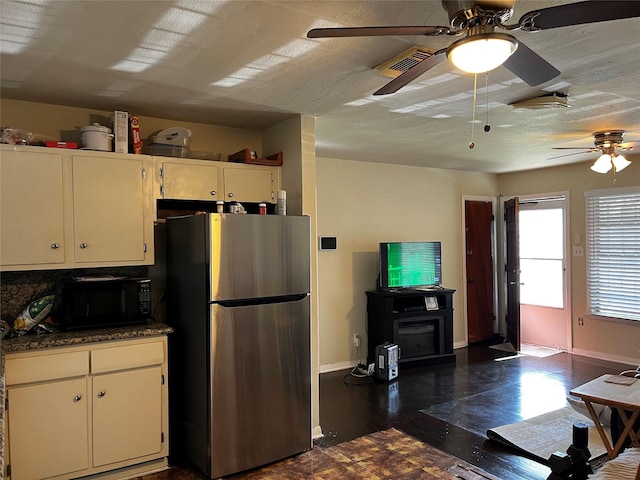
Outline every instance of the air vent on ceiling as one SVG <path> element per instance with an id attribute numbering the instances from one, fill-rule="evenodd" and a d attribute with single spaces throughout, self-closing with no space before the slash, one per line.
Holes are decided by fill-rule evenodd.
<path id="1" fill-rule="evenodd" d="M 395 78 L 402 74 L 412 67 L 432 56 L 436 50 L 415 46 L 404 51 L 398 55 L 386 61 L 375 67 L 379 72 L 387 76 Z"/>
<path id="2" fill-rule="evenodd" d="M 561 93 L 556 92 L 540 96 L 517 102 L 510 104 L 513 108 L 534 110 L 566 107 L 571 107 L 571 105 L 567 103 L 567 95 Z"/>

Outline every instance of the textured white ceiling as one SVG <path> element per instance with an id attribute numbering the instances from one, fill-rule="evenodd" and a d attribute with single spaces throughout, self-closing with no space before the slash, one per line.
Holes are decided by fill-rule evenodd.
<path id="1" fill-rule="evenodd" d="M 512 34 L 562 72 L 560 76 L 538 87 L 530 87 L 502 66 L 478 79 L 474 149 L 470 150 L 474 76 L 457 71 L 445 61 L 395 94 L 375 97 L 370 95 L 390 80 L 372 68 L 415 44 L 436 50 L 448 46 L 456 37 L 407 37 L 306 39 L 306 31 L 317 26 L 448 25 L 447 15 L 439 1 L 254 1 L 232 0 L 119 1 L 3 0 L 0 4 L 1 97 L 108 110 L 121 109 L 157 117 L 262 130 L 298 112 L 317 116 L 317 156 L 490 172 L 506 172 L 590 160 L 598 155 L 575 155 L 549 160 L 560 153 L 551 147 L 592 147 L 594 130 L 626 129 L 626 140 L 640 140 L 640 19 L 636 18 L 529 33 L 517 31 Z M 555 91 L 569 95 L 570 108 L 534 111 L 513 109 L 509 103 Z M 513 19 L 531 10 L 570 2 L 517 0 Z M 485 124 L 492 126 L 489 133 L 482 131 Z"/>

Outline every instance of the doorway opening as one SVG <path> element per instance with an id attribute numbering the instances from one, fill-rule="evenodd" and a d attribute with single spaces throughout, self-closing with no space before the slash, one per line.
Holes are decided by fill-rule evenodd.
<path id="1" fill-rule="evenodd" d="M 570 314 L 568 305 L 567 244 L 568 218 L 566 206 L 566 196 L 562 194 L 550 196 L 520 197 L 518 218 L 520 274 L 520 331 L 522 343 L 567 350 L 569 339 Z"/>

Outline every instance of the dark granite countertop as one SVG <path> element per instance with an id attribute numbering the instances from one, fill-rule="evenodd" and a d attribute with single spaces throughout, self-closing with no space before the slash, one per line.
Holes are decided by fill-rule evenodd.
<path id="1" fill-rule="evenodd" d="M 108 341 L 122 340 L 163 335 L 173 333 L 173 327 L 160 323 L 150 323 L 142 325 L 127 326 L 112 328 L 43 334 L 30 334 L 10 339 L 0 340 L 0 405 L 4 405 L 5 389 L 4 357 L 6 353 L 21 352 L 39 349 L 80 345 Z M 4 408 L 0 406 L 0 480 L 4 479 Z"/>
<path id="2" fill-rule="evenodd" d="M 9 353 L 27 351 L 46 348 L 61 347 L 79 345 L 107 341 L 122 340 L 169 334 L 173 332 L 173 328 L 167 325 L 160 323 L 148 323 L 148 324 L 88 330 L 82 330 L 56 333 L 42 334 L 29 334 L 19 337 L 8 339 L 2 341 L 2 350 L 4 354 Z"/>

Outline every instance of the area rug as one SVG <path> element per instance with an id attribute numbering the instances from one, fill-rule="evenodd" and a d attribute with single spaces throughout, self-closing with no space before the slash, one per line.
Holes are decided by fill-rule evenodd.
<path id="1" fill-rule="evenodd" d="M 363 479 L 369 480 L 384 479 L 429 480 L 451 479 L 478 480 L 499 480 L 475 467 L 430 446 L 396 429 L 392 428 L 387 430 L 373 433 L 329 448 L 318 448 L 248 473 L 226 477 L 235 480 L 291 480 L 314 479 L 330 480 Z"/>
<path id="2" fill-rule="evenodd" d="M 563 408 L 515 423 L 489 429 L 487 433 L 488 438 L 524 453 L 544 463 L 555 452 L 565 452 L 572 443 L 572 427 L 575 422 L 580 422 L 589 426 L 589 435 L 588 446 L 592 460 L 606 454 L 606 450 L 598 433 L 592 421 L 569 406 Z"/>
<path id="3" fill-rule="evenodd" d="M 543 358 L 565 352 L 559 349 L 543 346 L 527 344 L 521 344 L 520 353 L 525 355 L 538 357 L 539 358 Z"/>
<path id="4" fill-rule="evenodd" d="M 514 357 L 505 357 L 498 360 L 503 360 L 507 358 L 515 358 L 523 356 L 533 356 L 539 358 L 543 358 L 564 352 L 565 351 L 559 349 L 536 345 L 521 343 L 520 349 L 518 352 L 510 342 L 505 342 L 490 346 L 489 348 L 514 354 Z"/>
<path id="5" fill-rule="evenodd" d="M 426 444 L 396 429 L 392 428 L 387 430 L 377 432 L 327 448 L 315 447 L 311 450 L 281 461 L 248 472 L 224 477 L 225 480 L 385 480 L 501 480 L 476 467 Z M 198 480 L 207 478 L 187 467 L 172 467 L 168 470 L 139 478 L 135 480 Z"/>

